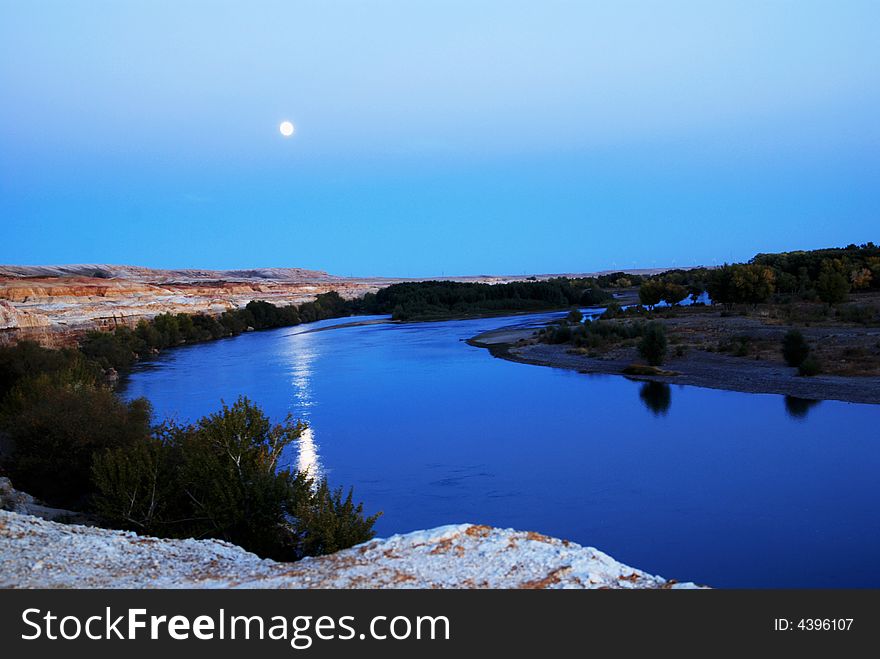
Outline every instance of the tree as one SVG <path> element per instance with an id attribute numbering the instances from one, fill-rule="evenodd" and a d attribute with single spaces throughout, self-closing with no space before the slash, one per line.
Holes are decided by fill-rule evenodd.
<path id="1" fill-rule="evenodd" d="M 729 265 L 725 265 L 709 272 L 707 279 L 707 290 L 712 302 L 730 306 L 736 302 L 734 285 L 733 284 L 733 267 Z"/>
<path id="2" fill-rule="evenodd" d="M 775 272 L 771 267 L 754 263 L 744 264 L 726 265 L 709 272 L 707 287 L 711 300 L 728 306 L 736 304 L 747 304 L 756 305 L 769 300 L 775 289 Z"/>
<path id="3" fill-rule="evenodd" d="M 665 327 L 657 321 L 648 324 L 646 328 L 643 336 L 638 346 L 638 350 L 641 356 L 651 365 L 658 366 L 663 363 L 667 350 L 667 341 Z"/>
<path id="4" fill-rule="evenodd" d="M 783 338 L 782 347 L 783 357 L 788 365 L 794 367 L 800 366 L 809 354 L 810 348 L 808 344 L 800 331 L 792 329 L 788 331 Z"/>
<path id="5" fill-rule="evenodd" d="M 162 348 L 177 345 L 183 340 L 180 330 L 177 316 L 170 313 L 162 313 L 153 318 L 152 323 L 153 327 L 157 331 L 159 339 L 159 347 Z"/>
<path id="6" fill-rule="evenodd" d="M 568 343 L 572 338 L 572 331 L 569 325 L 561 324 L 550 330 L 549 338 L 548 342 L 555 344 Z"/>
<path id="7" fill-rule="evenodd" d="M 865 268 L 855 269 L 851 272 L 850 277 L 853 289 L 862 289 L 869 288 L 873 277 L 872 272 L 869 268 L 863 267 Z"/>
<path id="8" fill-rule="evenodd" d="M 579 302 L 580 305 L 585 306 L 592 306 L 599 305 L 605 302 L 613 299 L 613 296 L 607 292 L 599 288 L 587 288 L 582 293 Z"/>
<path id="9" fill-rule="evenodd" d="M 734 292 L 734 301 L 754 305 L 768 301 L 775 290 L 775 273 L 771 267 L 755 264 L 741 264 L 733 266 L 732 281 Z"/>
<path id="10" fill-rule="evenodd" d="M 246 310 L 252 314 L 253 320 L 253 327 L 256 329 L 263 329 L 279 326 L 279 320 L 278 307 L 271 303 L 264 301 L 255 300 L 250 302 L 246 306 Z"/>
<path id="11" fill-rule="evenodd" d="M 662 300 L 671 306 L 673 306 L 685 299 L 688 295 L 688 291 L 686 287 L 682 285 L 671 283 L 664 283 L 662 291 Z"/>
<path id="12" fill-rule="evenodd" d="M 120 370 L 128 369 L 134 361 L 136 357 L 129 339 L 135 335 L 127 328 L 120 328 L 113 333 L 95 330 L 88 333 L 81 342 L 80 349 L 87 357 L 99 363 L 105 369 L 110 367 Z"/>
<path id="13" fill-rule="evenodd" d="M 656 279 L 652 279 L 643 282 L 639 289 L 639 299 L 642 304 L 652 309 L 663 299 L 664 287 L 662 282 Z"/>
<path id="14" fill-rule="evenodd" d="M 850 289 L 850 283 L 847 277 L 841 270 L 841 265 L 839 261 L 826 259 L 822 263 L 821 270 L 816 283 L 816 291 L 822 301 L 831 304 L 837 304 L 845 302 Z"/>
<path id="15" fill-rule="evenodd" d="M 569 311 L 566 319 L 568 322 L 577 324 L 583 320 L 583 315 L 578 308 L 574 307 Z"/>

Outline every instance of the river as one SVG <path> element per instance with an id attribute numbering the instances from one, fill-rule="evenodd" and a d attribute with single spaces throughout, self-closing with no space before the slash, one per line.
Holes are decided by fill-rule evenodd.
<path id="1" fill-rule="evenodd" d="M 288 459 L 290 463 L 327 476 L 332 485 L 352 486 L 368 512 L 384 511 L 375 528 L 380 537 L 450 523 L 469 522 L 541 532 L 599 548 L 619 560 L 658 575 L 723 587 L 880 587 L 880 406 L 827 401 L 812 403 L 784 397 L 639 383 L 617 376 L 590 375 L 504 361 L 463 341 L 479 333 L 513 324 L 541 325 L 564 314 L 537 314 L 526 316 L 411 324 L 377 324 L 312 331 L 357 319 L 341 319 L 257 333 L 167 351 L 156 360 L 138 366 L 125 385 L 126 397 L 147 396 L 158 415 L 192 421 L 245 394 L 278 421 L 289 412 L 312 426 Z"/>

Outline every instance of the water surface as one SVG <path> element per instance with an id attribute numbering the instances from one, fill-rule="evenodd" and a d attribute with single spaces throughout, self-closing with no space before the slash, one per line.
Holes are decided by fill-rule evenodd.
<path id="1" fill-rule="evenodd" d="M 591 375 L 503 361 L 462 341 L 480 332 L 517 323 L 540 325 L 558 314 L 414 324 L 384 324 L 311 331 L 318 327 L 351 322 L 348 318 L 251 334 L 170 351 L 134 371 L 125 395 L 149 397 L 158 415 L 194 420 L 245 393 L 278 420 L 289 412 L 310 422 L 311 430 L 288 460 L 326 475 L 333 484 L 352 485 L 368 511 L 384 511 L 376 529 L 380 536 L 451 523 L 470 522 L 538 531 L 600 548 L 623 562 L 666 577 L 731 587 L 880 587 L 880 407 L 829 401 L 812 403 L 779 396 L 639 383 L 617 376 Z"/>

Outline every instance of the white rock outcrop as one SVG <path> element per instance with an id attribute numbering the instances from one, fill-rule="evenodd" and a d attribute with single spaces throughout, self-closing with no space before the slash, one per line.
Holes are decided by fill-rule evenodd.
<path id="1" fill-rule="evenodd" d="M 54 522 L 21 513 L 0 510 L 0 587 L 5 588 L 628 588 L 695 588 L 694 584 L 680 584 L 624 565 L 598 550 L 538 534 L 467 524 L 448 526 L 375 540 L 334 554 L 287 564 L 264 560 L 232 544 L 215 540 L 169 540 L 138 536 L 134 533 Z"/>

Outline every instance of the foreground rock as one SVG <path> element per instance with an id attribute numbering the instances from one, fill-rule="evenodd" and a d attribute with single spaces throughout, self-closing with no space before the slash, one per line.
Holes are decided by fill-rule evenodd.
<path id="1" fill-rule="evenodd" d="M 694 588 L 694 584 L 680 584 L 628 567 L 597 550 L 533 533 L 462 524 L 376 540 L 327 556 L 286 564 L 262 559 L 229 543 L 213 540 L 165 540 L 139 536 L 133 533 L 52 522 L 29 515 L 0 510 L 0 587 L 9 588 L 628 588 Z"/>

